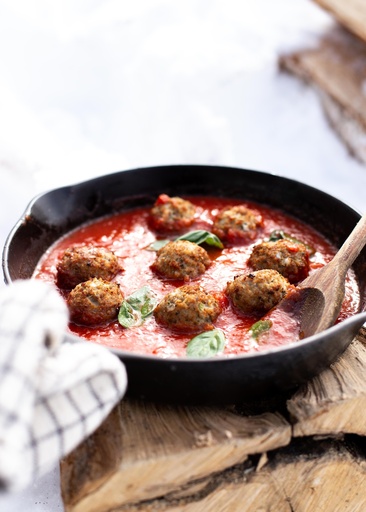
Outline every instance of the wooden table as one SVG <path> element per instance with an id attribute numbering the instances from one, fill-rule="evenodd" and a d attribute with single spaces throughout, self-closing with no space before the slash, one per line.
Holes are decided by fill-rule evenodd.
<path id="1" fill-rule="evenodd" d="M 366 330 L 361 330 L 360 334 L 336 363 L 291 396 L 273 397 L 267 402 L 249 404 L 245 403 L 224 407 L 184 407 L 123 400 L 112 412 L 101 427 L 61 463 L 61 477 L 62 495 L 66 512 L 166 511 L 171 512 L 262 512 L 266 511 L 281 512 L 364 512 L 366 508 Z"/>

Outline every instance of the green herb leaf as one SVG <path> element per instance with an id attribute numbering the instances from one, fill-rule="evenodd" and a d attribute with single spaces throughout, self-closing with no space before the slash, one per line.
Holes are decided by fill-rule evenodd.
<path id="1" fill-rule="evenodd" d="M 252 338 L 256 339 L 263 334 L 263 333 L 269 331 L 272 326 L 272 321 L 270 320 L 260 320 L 258 321 L 252 325 L 250 329 Z"/>
<path id="2" fill-rule="evenodd" d="M 165 239 L 161 240 L 157 240 L 146 247 L 146 250 L 153 251 L 157 251 L 161 248 L 165 246 L 170 240 L 168 239 Z"/>
<path id="3" fill-rule="evenodd" d="M 225 342 L 225 336 L 222 330 L 218 329 L 214 329 L 212 330 L 203 332 L 191 339 L 187 344 L 186 353 L 188 357 L 205 358 L 212 357 L 220 353 L 224 350 Z"/>
<path id="4" fill-rule="evenodd" d="M 201 230 L 195 230 L 197 231 L 192 231 L 185 234 L 177 238 L 176 240 L 187 240 L 194 243 L 200 245 L 204 243 L 222 249 L 224 246 L 220 239 L 215 235 L 209 231 Z"/>
<path id="5" fill-rule="evenodd" d="M 141 317 L 138 312 L 134 310 L 126 299 L 121 305 L 118 315 L 118 320 L 121 325 L 126 328 L 130 328 L 141 324 L 142 322 Z"/>
<path id="6" fill-rule="evenodd" d="M 282 230 L 274 230 L 270 235 L 268 240 L 272 242 L 279 241 L 277 240 L 288 238 L 288 235 Z"/>
<path id="7" fill-rule="evenodd" d="M 204 243 L 218 248 L 223 249 L 224 245 L 218 237 L 212 233 L 204 230 L 195 230 L 197 231 L 192 231 L 178 237 L 174 240 L 187 240 L 193 243 L 200 245 Z M 148 250 L 153 251 L 157 251 L 166 245 L 170 241 L 168 238 L 163 240 L 157 240 L 145 248 Z"/>
<path id="8" fill-rule="evenodd" d="M 286 239 L 292 241 L 293 243 L 302 244 L 306 247 L 310 255 L 314 254 L 315 252 L 315 248 L 310 245 L 288 234 L 282 230 L 276 230 L 271 233 L 271 234 L 268 240 L 271 241 L 277 241 L 281 239 Z"/>
<path id="9" fill-rule="evenodd" d="M 126 328 L 129 328 L 141 325 L 146 318 L 152 313 L 157 303 L 157 299 L 155 295 L 148 286 L 143 286 L 124 300 L 120 308 L 118 316 L 118 320 L 121 325 Z"/>

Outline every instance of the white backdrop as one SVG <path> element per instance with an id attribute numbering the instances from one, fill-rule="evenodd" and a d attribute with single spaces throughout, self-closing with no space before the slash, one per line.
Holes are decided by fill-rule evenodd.
<path id="1" fill-rule="evenodd" d="M 327 191 L 363 212 L 366 186 L 366 168 L 351 158 L 326 122 L 315 93 L 292 77 L 278 72 L 277 60 L 280 53 L 316 43 L 317 35 L 331 23 L 331 19 L 309 0 L 119 0 L 0 0 L 0 238 L 1 244 L 33 195 L 57 186 L 76 182 L 98 175 L 134 167 L 176 163 L 222 164 L 267 171 L 297 179 Z M 59 495 L 58 473 L 57 468 L 20 495 L 0 497 L 0 509 L 9 512 L 55 512 L 63 510 Z"/>

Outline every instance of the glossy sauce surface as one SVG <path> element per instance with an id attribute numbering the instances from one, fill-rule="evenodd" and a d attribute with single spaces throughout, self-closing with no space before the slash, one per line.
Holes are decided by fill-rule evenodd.
<path id="1" fill-rule="evenodd" d="M 270 337 L 262 336 L 257 340 L 252 337 L 249 328 L 259 317 L 244 317 L 233 310 L 224 294 L 227 282 L 239 274 L 247 273 L 251 270 L 247 264 L 253 245 L 267 239 L 273 231 L 279 229 L 315 248 L 315 253 L 311 258 L 311 271 L 331 260 L 335 253 L 335 248 L 318 233 L 310 227 L 278 210 L 257 204 L 229 199 L 205 197 L 188 197 L 197 207 L 195 223 L 186 232 L 198 229 L 211 230 L 214 217 L 220 209 L 237 204 L 243 204 L 259 212 L 264 220 L 264 227 L 258 233 L 258 237 L 249 244 L 228 246 L 221 250 L 205 246 L 213 263 L 205 273 L 193 282 L 201 285 L 207 292 L 222 292 L 224 300 L 224 309 L 214 326 L 224 331 L 226 339 L 224 355 L 230 356 L 265 349 L 298 340 L 298 324 L 281 314 L 274 314 Z M 57 284 L 57 263 L 67 247 L 89 244 L 105 247 L 113 251 L 119 259 L 123 269 L 114 280 L 119 283 L 124 296 L 127 297 L 142 286 L 147 285 L 154 291 L 159 299 L 176 287 L 185 284 L 181 281 L 169 281 L 155 275 L 150 267 L 156 256 L 156 252 L 145 249 L 157 239 L 167 237 L 151 230 L 148 222 L 149 208 L 141 208 L 113 215 L 83 226 L 66 235 L 50 248 L 38 264 L 33 276 Z M 70 323 L 70 331 L 77 335 L 109 347 L 164 357 L 178 357 L 185 356 L 187 342 L 192 338 L 192 334 L 178 334 L 157 324 L 152 314 L 141 326 L 127 329 L 116 322 L 103 326 L 87 327 Z M 338 321 L 342 320 L 358 311 L 359 301 L 359 292 L 354 274 L 350 271 L 346 284 L 346 296 Z M 169 238 L 179 236 L 181 232 Z M 60 291 L 65 296 L 67 292 Z"/>

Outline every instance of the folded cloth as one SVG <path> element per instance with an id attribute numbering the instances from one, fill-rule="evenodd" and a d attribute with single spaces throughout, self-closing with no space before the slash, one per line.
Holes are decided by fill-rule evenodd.
<path id="1" fill-rule="evenodd" d="M 68 341 L 65 334 L 68 321 L 68 313 L 66 305 L 54 287 L 38 280 L 24 281 L 20 280 L 0 290 L 0 489 L 7 491 L 23 490 L 34 480 L 53 466 L 95 430 L 125 393 L 127 382 L 125 369 L 120 360 L 105 348 L 93 343 Z"/>

